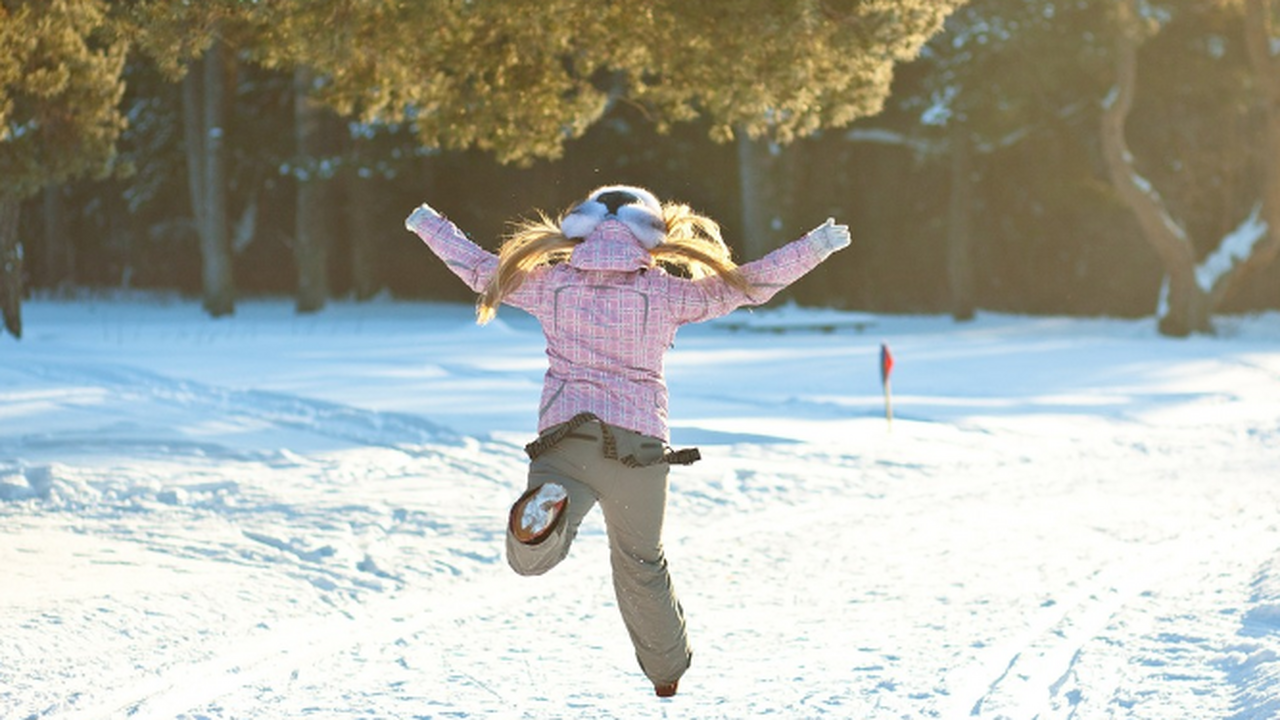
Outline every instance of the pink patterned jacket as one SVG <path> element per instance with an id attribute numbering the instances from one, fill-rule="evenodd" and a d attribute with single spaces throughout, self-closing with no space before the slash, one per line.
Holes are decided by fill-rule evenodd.
<path id="1" fill-rule="evenodd" d="M 568 262 L 538 268 L 503 302 L 526 311 L 539 320 L 545 336 L 549 363 L 539 410 L 539 432 L 584 412 L 593 413 L 608 423 L 668 441 L 668 395 L 663 372 L 663 359 L 680 325 L 720 317 L 741 306 L 762 303 L 821 263 L 831 253 L 817 230 L 739 269 L 757 289 L 750 298 L 715 276 L 692 280 L 671 275 L 657 265 L 622 222 L 607 219 L 574 249 Z M 481 292 L 498 268 L 498 257 L 474 244 L 449 220 L 416 213 L 407 224 L 473 291 Z"/>

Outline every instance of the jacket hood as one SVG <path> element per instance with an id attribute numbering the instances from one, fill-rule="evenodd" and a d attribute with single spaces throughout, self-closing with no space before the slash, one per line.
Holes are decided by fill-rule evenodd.
<path id="1" fill-rule="evenodd" d="M 582 270 L 597 271 L 601 270 L 627 272 L 650 268 L 655 264 L 653 258 L 631 231 L 626 224 L 618 220 L 609 219 L 600 223 L 591 232 L 572 252 L 568 264 L 572 267 Z"/>
<path id="2" fill-rule="evenodd" d="M 599 187 L 591 193 L 588 199 L 573 208 L 561 221 L 561 231 L 567 238 L 586 239 L 600 223 L 610 219 L 618 220 L 627 226 L 643 247 L 651 249 L 664 241 L 667 231 L 661 204 L 651 192 L 639 187 L 620 185 Z"/>

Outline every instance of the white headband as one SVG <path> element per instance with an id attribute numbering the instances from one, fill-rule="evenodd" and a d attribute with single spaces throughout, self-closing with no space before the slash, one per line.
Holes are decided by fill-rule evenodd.
<path id="1" fill-rule="evenodd" d="M 642 188 L 620 185 L 599 187 L 589 195 L 587 200 L 575 207 L 561 222 L 561 232 L 568 238 L 585 238 L 605 219 L 616 219 L 625 224 L 639 242 L 648 249 L 654 248 L 665 239 L 667 231 L 660 202 L 652 193 Z"/>

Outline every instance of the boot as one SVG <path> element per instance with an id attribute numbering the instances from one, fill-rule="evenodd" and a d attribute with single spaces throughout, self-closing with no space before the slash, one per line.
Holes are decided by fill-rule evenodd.
<path id="1" fill-rule="evenodd" d="M 561 484 L 549 482 L 529 490 L 512 506 L 509 522 L 510 531 L 519 542 L 529 545 L 535 545 L 546 539 L 557 526 L 568 504 L 568 492 Z"/>

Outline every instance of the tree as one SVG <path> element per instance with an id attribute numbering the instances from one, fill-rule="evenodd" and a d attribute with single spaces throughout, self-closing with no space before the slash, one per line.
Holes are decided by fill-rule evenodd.
<path id="1" fill-rule="evenodd" d="M 716 3 L 662 3 L 643 27 L 624 65 L 630 97 L 652 109 L 660 124 L 703 116 L 709 120 L 713 140 L 738 140 L 744 242 L 749 256 L 757 256 L 781 243 L 795 166 L 779 147 L 823 129 L 839 128 L 880 111 L 889 93 L 895 64 L 914 58 L 923 44 L 942 28 L 943 20 L 965 1 L 905 0 L 878 3 L 818 2 L 780 3 L 765 0 L 737 3 L 730 14 Z M 678 42 L 667 41 L 672 28 L 678 28 Z"/>
<path id="2" fill-rule="evenodd" d="M 412 145 L 404 129 L 350 122 L 346 126 L 345 162 L 340 173 L 341 192 L 345 198 L 344 206 L 350 249 L 352 291 L 357 301 L 372 300 L 383 288 L 385 283 L 379 239 L 385 235 L 380 217 L 380 205 L 387 182 L 422 168 L 421 157 L 405 148 Z"/>
<path id="3" fill-rule="evenodd" d="M 42 270 L 44 286 L 56 288 L 71 284 L 74 280 L 74 255 L 67 230 L 68 225 L 66 216 L 68 211 L 63 195 L 64 187 L 60 185 L 51 185 L 44 188 L 41 208 L 44 222 L 44 229 L 41 247 L 42 252 L 38 262 Z"/>
<path id="4" fill-rule="evenodd" d="M 324 81 L 315 85 L 313 96 L 346 117 L 374 125 L 412 123 L 422 146 L 433 148 L 477 148 L 494 154 L 500 161 L 517 163 L 558 156 L 566 140 L 580 135 L 604 110 L 607 94 L 593 85 L 593 75 L 603 65 L 580 61 L 595 46 L 609 42 L 601 16 L 623 15 L 622 10 L 571 0 L 547 3 L 496 1 L 460 3 L 437 0 L 408 3 L 333 1 L 298 4 L 259 4 L 247 18 L 260 40 L 255 46 L 260 63 L 285 70 L 304 66 Z"/>
<path id="5" fill-rule="evenodd" d="M 1038 231 L 1015 238 L 1017 255 L 990 250 L 1027 207 L 1080 206 L 1080 197 L 1047 197 L 1045 191 L 1065 196 L 1074 188 L 1089 184 L 1094 171 L 1085 158 L 1096 125 L 1080 123 L 1081 110 L 1096 93 L 1092 70 L 1096 53 L 1088 42 L 1097 10 L 1084 3 L 1046 2 L 1042 0 L 974 0 L 948 17 L 945 30 L 927 43 L 918 62 L 909 67 L 909 83 L 895 87 L 891 112 L 870 126 L 858 127 L 846 137 L 853 142 L 901 145 L 914 160 L 949 178 L 949 200 L 938 222 L 945 228 L 946 304 L 955 320 L 971 319 L 989 287 L 1011 292 L 1009 275 L 1035 276 L 1042 270 L 1028 262 L 1036 246 L 1048 242 Z M 1080 244 L 1057 247 L 1056 267 L 1076 264 L 1069 259 L 1081 251 Z M 1000 197 L 1002 182 L 1016 174 L 1023 180 L 1010 182 L 1017 195 Z M 983 254 L 1009 258 L 1007 262 L 979 262 Z M 1073 144 L 1086 152 L 1062 153 L 1063 144 Z M 1064 162 L 1063 154 L 1074 155 L 1074 162 Z M 1041 281 L 1035 292 L 1046 294 Z"/>
<path id="6" fill-rule="evenodd" d="M 886 94 L 894 63 L 910 57 L 961 0 L 887 0 L 875 3 L 823 0 L 794 3 L 753 0 L 726 13 L 722 7 L 663 0 L 640 6 L 564 0 L 536 4 L 504 0 L 395 2 L 384 0 L 248 3 L 238 0 L 118 0 L 104 5 L 119 37 L 127 37 L 172 79 L 182 79 L 190 190 L 202 246 L 205 304 L 212 315 L 232 312 L 234 292 L 227 249 L 226 112 L 235 65 L 254 62 L 289 77 L 303 68 L 316 76 L 297 118 L 307 118 L 312 101 L 324 103 L 358 127 L 410 127 L 424 149 L 481 149 L 505 163 L 521 164 L 559 156 L 566 142 L 581 135 L 619 102 L 641 110 L 660 129 L 698 117 L 716 140 L 780 145 L 877 110 Z M 366 190 L 343 166 L 342 180 Z M 759 197 L 780 197 L 763 184 Z M 351 155 L 363 153 L 355 132 Z M 361 250 L 361 276 L 371 266 Z M 377 284 L 360 280 L 363 295 Z"/>
<path id="7" fill-rule="evenodd" d="M 1251 251 L 1233 259 L 1233 265 L 1220 289 L 1215 287 L 1215 306 L 1228 296 L 1249 277 L 1273 263 L 1280 254 L 1280 61 L 1274 49 L 1276 45 L 1276 5 L 1274 0 L 1245 0 L 1245 39 L 1263 120 L 1264 141 L 1261 166 L 1264 174 L 1261 205 L 1262 217 L 1267 227 L 1266 235 L 1257 239 Z M 1231 248 L 1242 252 L 1245 248 Z"/>
<path id="8" fill-rule="evenodd" d="M 1108 175 L 1122 201 L 1136 217 L 1144 239 L 1157 254 L 1167 277 L 1158 327 L 1163 334 L 1174 336 L 1211 332 L 1211 316 L 1249 275 L 1273 261 L 1280 251 L 1280 149 L 1280 68 L 1272 48 L 1273 0 L 1245 0 L 1244 37 L 1253 71 L 1253 101 L 1263 114 L 1263 187 L 1258 211 L 1244 221 L 1201 263 L 1195 245 L 1184 224 L 1178 221 L 1151 182 L 1139 173 L 1125 134 L 1126 123 L 1133 108 L 1138 87 L 1139 49 L 1163 28 L 1171 14 L 1168 8 L 1158 13 L 1140 0 L 1124 0 L 1113 9 L 1115 86 L 1102 105 L 1101 142 Z"/>
<path id="9" fill-rule="evenodd" d="M 192 61 L 182 81 L 183 122 L 188 174 L 188 183 L 200 246 L 202 262 L 203 308 L 214 318 L 234 313 L 235 296 L 227 208 L 227 160 L 225 130 L 227 123 L 226 77 L 228 70 L 224 44 L 214 39 L 200 59 Z"/>
<path id="10" fill-rule="evenodd" d="M 162 63 L 177 64 L 206 46 L 213 27 L 235 27 L 242 48 L 264 66 L 315 76 L 297 102 L 300 151 L 311 152 L 316 100 L 365 125 L 411 124 L 424 148 L 485 150 L 505 163 L 530 164 L 534 159 L 559 157 L 566 141 L 581 136 L 616 101 L 642 106 L 658 126 L 705 116 L 715 140 L 784 144 L 825 127 L 836 127 L 878 110 L 888 90 L 894 63 L 911 57 L 960 0 L 899 0 L 871 3 L 828 0 L 793 3 L 752 0 L 726 13 L 721 5 L 667 0 L 637 6 L 568 0 L 532 4 L 510 0 L 396 2 L 332 0 L 304 3 L 240 3 L 224 0 L 195 4 L 171 0 L 134 0 L 130 11 L 147 31 L 145 44 Z M 318 240 L 317 213 L 300 207 L 295 235 L 299 264 L 299 309 L 313 309 L 323 303 L 325 242 Z M 753 164 L 743 163 L 743 194 L 770 200 L 780 197 L 772 171 L 749 172 Z M 312 173 L 299 184 L 299 200 L 306 207 L 325 184 Z M 749 242 L 765 243 L 753 222 L 746 232 Z M 297 167 L 305 167 L 317 158 L 299 157 Z"/>
<path id="11" fill-rule="evenodd" d="M 234 77 L 234 47 L 246 14 L 252 11 L 230 0 L 212 0 L 198 4 L 172 0 L 128 0 L 115 6 L 115 19 L 137 42 L 139 47 L 170 78 L 182 81 L 183 121 L 189 188 L 196 228 L 200 239 L 203 306 L 213 318 L 234 313 L 235 300 L 227 203 L 227 164 L 225 131 L 228 119 L 227 77 Z"/>
<path id="12" fill-rule="evenodd" d="M 950 300 L 952 317 L 959 322 L 973 320 L 976 315 L 976 301 L 974 291 L 974 266 L 971 229 L 971 219 L 973 204 L 970 131 L 963 122 L 956 120 L 951 123 L 950 143 L 951 167 L 951 191 L 948 215 L 947 262 Z"/>
<path id="13" fill-rule="evenodd" d="M 319 95 L 341 113 L 370 122 L 412 122 L 423 145 L 435 148 L 479 148 L 493 153 L 500 161 L 522 163 L 559 156 L 566 141 L 579 136 L 615 102 L 637 103 L 660 128 L 698 117 L 707 118 L 712 138 L 762 144 L 743 147 L 743 197 L 778 198 L 768 163 L 770 143 L 784 144 L 827 127 L 838 127 L 879 110 L 888 92 L 894 63 L 911 58 L 961 0 L 903 0 L 870 3 L 827 0 L 790 3 L 761 0 L 737 3 L 729 13 L 722 4 L 661 0 L 643 5 L 560 0 L 540 4 L 492 0 L 472 3 L 380 3 L 324 2 L 287 10 L 265 8 L 255 17 L 267 37 L 265 62 L 286 66 L 304 63 L 329 79 Z M 767 220 L 748 223 L 748 244 L 766 245 Z M 770 210 L 750 202 L 767 219 Z"/>
<path id="14" fill-rule="evenodd" d="M 297 309 L 300 313 L 315 312 L 322 309 L 329 294 L 328 273 L 328 258 L 332 241 L 329 191 L 332 172 L 329 160 L 325 157 L 327 149 L 324 136 L 325 114 L 313 98 L 314 74 L 307 68 L 300 67 L 294 71 L 294 105 L 297 159 L 294 165 L 294 175 L 297 182 L 297 196 L 295 210 L 294 254 L 297 266 Z"/>
<path id="15" fill-rule="evenodd" d="M 743 131 L 736 140 L 738 163 L 738 188 L 742 206 L 742 245 L 747 257 L 756 258 L 781 245 L 786 236 L 794 232 L 789 222 L 795 200 L 794 192 L 797 176 L 797 160 L 791 146 L 783 146 L 769 139 L 752 139 Z"/>
<path id="16" fill-rule="evenodd" d="M 84 174 L 102 175 L 110 170 L 115 142 L 126 122 L 117 107 L 124 89 L 121 76 L 128 43 L 109 32 L 105 3 L 101 0 L 0 1 L 0 179 L 0 306 L 8 333 L 21 337 L 21 302 L 23 295 L 22 245 L 16 234 L 21 202 L 44 188 Z"/>

